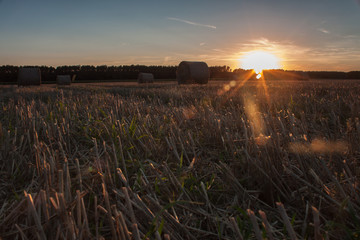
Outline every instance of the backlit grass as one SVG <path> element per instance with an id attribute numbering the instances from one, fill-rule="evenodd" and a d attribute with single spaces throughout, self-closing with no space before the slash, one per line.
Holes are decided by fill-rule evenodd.
<path id="1" fill-rule="evenodd" d="M 357 238 L 360 231 L 359 161 L 360 157 L 360 81 L 334 81 L 288 82 L 269 82 L 266 97 L 263 87 L 250 82 L 239 88 L 237 84 L 218 82 L 203 86 L 181 86 L 169 84 L 156 84 L 151 86 L 117 85 L 82 85 L 59 88 L 50 85 L 30 88 L 0 89 L 0 201 L 0 236 L 4 239 L 85 239 L 102 237 L 108 239 L 199 239 L 308 238 L 327 237 L 331 239 Z"/>

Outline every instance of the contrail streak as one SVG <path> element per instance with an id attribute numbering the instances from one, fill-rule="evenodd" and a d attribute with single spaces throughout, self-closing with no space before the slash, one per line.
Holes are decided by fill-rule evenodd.
<path id="1" fill-rule="evenodd" d="M 216 29 L 216 26 L 203 24 L 198 23 L 189 21 L 187 20 L 185 20 L 177 18 L 168 17 L 167 19 L 170 20 L 181 22 L 196 26 L 205 27 L 213 29 Z"/>

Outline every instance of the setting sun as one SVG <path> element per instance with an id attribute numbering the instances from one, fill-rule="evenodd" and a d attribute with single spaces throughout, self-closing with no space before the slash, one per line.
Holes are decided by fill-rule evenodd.
<path id="1" fill-rule="evenodd" d="M 276 69 L 280 68 L 279 61 L 278 57 L 271 53 L 262 51 L 255 51 L 245 54 L 240 60 L 242 69 L 252 69 L 258 74 L 257 77 L 258 78 L 262 77 L 261 76 L 261 72 L 266 69 Z"/>

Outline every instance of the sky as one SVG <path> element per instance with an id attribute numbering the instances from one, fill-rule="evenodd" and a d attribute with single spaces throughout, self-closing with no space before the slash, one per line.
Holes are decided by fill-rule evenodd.
<path id="1" fill-rule="evenodd" d="M 308 70 L 347 71 L 360 70 L 360 0 L 205 0 L 78 0 L 0 0 L 0 65 L 46 65 L 50 66 L 73 65 L 129 65 L 133 64 L 152 65 L 178 65 L 182 60 L 195 61 L 206 61 L 210 66 L 227 65 L 233 69 L 241 67 L 241 57 L 255 50 L 267 51 L 277 56 L 280 60 L 281 68 L 289 70 Z"/>

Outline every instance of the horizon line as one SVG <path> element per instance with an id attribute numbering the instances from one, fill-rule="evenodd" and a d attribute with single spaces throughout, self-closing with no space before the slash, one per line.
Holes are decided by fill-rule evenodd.
<path id="1" fill-rule="evenodd" d="M 134 66 L 155 67 L 176 67 L 179 65 L 150 65 L 138 64 L 110 65 L 103 64 L 99 65 L 83 64 L 69 65 L 58 65 L 54 66 L 50 65 L 12 65 L 8 64 L 4 65 L 0 65 L 0 68 L 9 66 L 10 67 L 20 67 L 18 68 L 25 67 L 40 67 L 38 68 L 45 67 L 50 68 L 67 67 L 71 67 L 80 66 L 78 67 L 86 66 L 99 67 L 103 66 L 110 67 L 130 66 Z M 346 73 L 351 72 L 360 72 L 360 70 L 302 70 L 290 69 L 278 68 L 276 69 L 262 69 L 265 71 L 277 70 L 288 71 L 310 72 L 342 72 Z M 230 67 L 232 73 L 235 70 L 255 70 L 253 69 L 236 68 L 232 69 L 229 65 L 212 65 L 208 67 Z"/>

